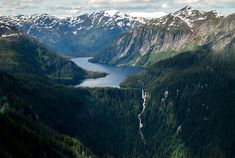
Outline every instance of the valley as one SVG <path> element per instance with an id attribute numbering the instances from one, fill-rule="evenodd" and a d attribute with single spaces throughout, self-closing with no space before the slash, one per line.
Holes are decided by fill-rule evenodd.
<path id="1" fill-rule="evenodd" d="M 118 67 L 105 64 L 93 63 L 89 62 L 89 59 L 91 59 L 91 57 L 85 57 L 81 58 L 76 58 L 72 59 L 73 62 L 82 68 L 86 69 L 87 71 L 91 71 L 104 72 L 109 75 L 99 78 L 95 78 L 82 80 L 80 84 L 76 85 L 79 87 L 119 87 L 120 83 L 126 79 L 128 75 L 133 75 L 139 72 L 143 71 L 143 68 L 133 67 Z"/>
<path id="2" fill-rule="evenodd" d="M 0 158 L 19 158 L 23 157 L 34 158 L 194 158 L 235 158 L 235 152 L 235 33 L 235 13 L 223 17 L 218 11 L 202 11 L 189 6 L 187 6 L 163 16 L 150 18 L 134 17 L 116 10 L 97 11 L 63 19 L 47 14 L 40 14 L 9 16 L 0 16 Z"/>

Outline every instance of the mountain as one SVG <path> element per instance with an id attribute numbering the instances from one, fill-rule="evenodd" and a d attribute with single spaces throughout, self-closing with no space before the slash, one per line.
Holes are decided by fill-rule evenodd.
<path id="1" fill-rule="evenodd" d="M 193 50 L 205 44 L 212 43 L 216 45 L 218 44 L 219 49 L 223 49 L 228 42 L 232 40 L 235 34 L 234 29 L 234 22 L 235 14 L 225 17 L 221 16 L 217 11 L 203 12 L 196 10 L 189 6 L 188 6 L 174 13 L 169 14 L 160 18 L 153 19 L 149 21 L 144 25 L 135 27 L 132 31 L 124 34 L 118 38 L 106 49 L 92 60 L 90 61 L 118 65 L 146 66 L 154 63 L 161 60 L 174 56 L 184 50 Z"/>
<path id="2" fill-rule="evenodd" d="M 106 75 L 102 73 L 89 72 L 79 67 L 71 61 L 60 56 L 50 51 L 40 43 L 33 39 L 20 32 L 13 26 L 9 25 L 5 23 L 0 23 L 0 70 L 7 72 L 14 73 L 24 73 L 37 75 L 41 75 L 58 81 L 72 83 L 72 82 L 77 83 L 82 79 L 89 77 L 96 77 Z"/>
<path id="3" fill-rule="evenodd" d="M 54 69 L 49 69 L 59 62 L 66 63 L 70 61 L 60 57 L 49 51 L 35 40 L 18 31 L 12 26 L 7 23 L 0 23 L 0 53 L 1 57 L 0 80 L 0 157 L 36 157 L 45 158 L 50 157 L 93 158 L 97 157 L 112 158 L 130 158 L 134 157 L 139 158 L 177 158 L 181 157 L 192 158 L 235 157 L 235 103 L 235 59 L 234 14 L 226 17 L 216 17 L 212 11 L 213 19 L 203 22 L 197 22 L 184 23 L 185 27 L 191 30 L 197 29 L 196 33 L 203 35 L 207 32 L 211 32 L 210 36 L 203 36 L 196 43 L 205 39 L 209 41 L 190 49 L 179 49 L 177 53 L 169 57 L 164 57 L 147 67 L 142 73 L 132 76 L 122 83 L 122 88 L 77 88 L 60 84 L 52 80 Z M 144 100 L 145 106 L 142 117 L 142 127 L 144 142 L 139 132 L 139 125 L 138 114 L 142 111 L 143 101 L 141 93 L 142 88 L 146 93 Z M 189 13 L 191 9 L 187 7 L 180 11 Z M 70 65 L 63 70 L 70 70 Z M 71 70 L 71 75 L 77 72 Z M 59 65 L 57 71 L 61 70 Z M 196 28 L 196 24 L 201 25 Z M 55 61 L 55 57 L 60 58 Z"/>
<path id="4" fill-rule="evenodd" d="M 17 75 L 17 77 L 0 71 L 0 129 L 1 127 L 0 136 L 0 157 L 4 158 L 15 157 L 36 157 L 40 158 L 53 157 L 63 158 L 67 157 L 76 158 L 97 158 L 94 154 L 77 139 L 69 136 L 54 129 L 43 121 L 48 120 L 58 113 L 57 107 L 58 108 L 65 103 L 56 103 L 55 100 L 51 101 L 53 95 L 50 90 L 52 90 L 55 83 L 44 79 L 31 76 Z M 54 108 L 53 112 L 51 108 L 55 105 L 59 106 Z M 44 117 L 49 115 L 51 117 Z"/>
<path id="5" fill-rule="evenodd" d="M 174 57 L 154 64 L 139 75 L 133 76 L 123 83 L 123 89 L 111 88 L 75 88 L 63 86 L 41 77 L 18 74 L 9 75 L 0 71 L 0 119 L 1 123 L 0 142 L 6 142 L 0 149 L 1 157 L 8 157 L 1 154 L 11 155 L 15 153 L 24 157 L 36 157 L 33 155 L 44 157 L 84 157 L 93 153 L 99 157 L 137 157 L 141 158 L 152 157 L 158 157 L 162 158 L 169 157 L 205 157 L 209 158 L 220 157 L 234 157 L 235 128 L 234 123 L 235 104 L 234 77 L 235 45 L 233 41 L 222 53 L 213 52 L 210 44 L 193 51 L 182 52 Z M 142 108 L 141 88 L 147 92 L 146 108 L 142 116 L 143 126 L 143 133 L 147 144 L 142 141 L 139 131 L 138 115 Z"/>
<path id="6" fill-rule="evenodd" d="M 136 76 L 132 76 L 126 81 L 122 85 L 127 88 L 137 88 L 142 87 L 148 92 L 148 98 L 145 112 L 142 120 L 144 124 L 143 132 L 145 136 L 146 144 L 147 144 L 145 157 L 184 157 L 188 158 L 195 157 L 235 157 L 234 149 L 235 136 L 234 138 L 235 131 L 234 127 L 235 99 L 234 83 L 235 78 L 234 73 L 235 68 L 234 64 L 235 58 L 235 40 L 224 50 L 219 52 L 214 52 L 211 45 L 206 45 L 195 50 L 182 52 L 174 57 L 160 61 L 147 68 L 146 71 Z"/>
<path id="7" fill-rule="evenodd" d="M 37 76 L 31 76 L 23 74 L 16 74 L 13 76 L 0 71 L 0 120 L 1 124 L 0 141 L 0 156 L 3 157 L 67 157 L 76 158 L 95 157 L 94 154 L 100 157 L 113 157 L 128 156 L 132 149 L 132 144 L 141 144 L 141 140 L 138 136 L 138 126 L 135 113 L 138 111 L 139 91 L 134 90 L 123 90 L 111 88 L 92 89 L 67 87 L 53 82 L 45 78 Z M 132 125 L 128 126 L 129 122 Z M 126 113 L 127 110 L 131 112 Z"/>
<path id="8" fill-rule="evenodd" d="M 0 17 L 0 21 L 4 23 L 8 23 L 14 26 L 26 34 L 36 39 L 49 48 L 56 52 L 72 55 L 77 55 L 82 56 L 91 55 L 99 52 L 102 50 L 116 38 L 121 34 L 128 31 L 136 25 L 138 25 L 143 23 L 148 20 L 143 18 L 132 17 L 126 14 L 120 12 L 116 10 L 109 10 L 105 11 L 96 12 L 89 14 L 85 14 L 75 17 L 71 17 L 64 19 L 60 19 L 56 17 L 47 14 L 26 16 L 22 15 L 14 17 Z"/>

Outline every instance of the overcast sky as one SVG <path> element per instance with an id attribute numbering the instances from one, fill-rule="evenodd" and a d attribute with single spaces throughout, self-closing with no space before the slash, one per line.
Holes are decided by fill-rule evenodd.
<path id="1" fill-rule="evenodd" d="M 235 0 L 0 0 L 0 15 L 17 15 L 24 14 L 28 15 L 31 14 L 39 14 L 46 13 L 57 16 L 62 17 L 71 16 L 75 16 L 83 13 L 97 11 L 111 9 L 116 9 L 125 12 L 164 12 L 169 13 L 177 10 L 187 5 L 190 5 L 197 9 L 200 9 L 205 11 L 210 10 L 216 10 L 220 11 L 223 15 L 227 15 L 235 12 Z"/>

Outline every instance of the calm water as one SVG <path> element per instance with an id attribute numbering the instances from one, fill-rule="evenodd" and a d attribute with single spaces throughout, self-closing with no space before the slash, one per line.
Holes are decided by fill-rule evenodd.
<path id="1" fill-rule="evenodd" d="M 87 61 L 91 58 L 89 57 L 83 57 L 79 58 L 75 58 L 71 60 L 76 63 L 79 66 L 87 70 L 105 72 L 109 74 L 106 77 L 93 79 L 87 79 L 83 80 L 81 84 L 80 84 L 77 86 L 84 87 L 119 87 L 119 85 L 122 81 L 126 79 L 128 75 L 131 75 L 139 72 L 143 70 L 143 68 L 133 67 L 117 67 L 104 64 L 92 63 L 91 63 Z"/>

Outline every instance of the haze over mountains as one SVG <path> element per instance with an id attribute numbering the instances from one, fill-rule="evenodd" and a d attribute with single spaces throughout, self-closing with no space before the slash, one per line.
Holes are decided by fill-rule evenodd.
<path id="1" fill-rule="evenodd" d="M 217 11 L 203 12 L 187 6 L 180 10 L 164 16 L 149 19 L 134 17 L 115 11 L 104 11 L 81 15 L 77 17 L 61 19 L 46 14 L 40 15 L 10 17 L 6 16 L 0 16 L 0 158 L 32 157 L 45 158 L 51 157 L 66 158 L 179 158 L 235 158 L 235 152 L 235 38 L 235 14 L 221 16 Z M 107 75 L 102 73 L 87 71 L 77 66 L 69 59 L 60 55 L 62 54 L 68 56 L 93 56 L 92 61 L 106 64 L 139 66 L 146 67 L 144 71 L 134 76 L 130 76 L 121 84 L 121 88 L 76 88 L 63 83 L 76 83 L 87 77 L 97 77 Z M 142 109 L 142 101 L 141 92 L 143 88 L 146 92 L 146 108 L 142 115 L 143 131 L 145 142 L 143 142 L 139 133 L 138 115 Z"/>
<path id="2" fill-rule="evenodd" d="M 77 17 L 73 17 L 64 19 L 60 19 L 56 17 L 45 14 L 41 15 L 24 16 L 8 17 L 1 17 L 0 20 L 1 21 L 10 25 L 14 26 L 25 33 L 37 39 L 48 47 L 57 52 L 62 53 L 67 53 L 71 55 L 78 55 L 82 56 L 87 55 L 92 55 L 101 51 L 110 43 L 116 38 L 123 33 L 128 31 L 134 27 L 134 25 L 140 25 L 148 20 L 143 18 L 132 17 L 126 14 L 119 12 L 115 10 L 110 10 L 106 11 L 94 12 L 95 13 L 81 15 Z"/>
<path id="3" fill-rule="evenodd" d="M 26 34 L 38 40 L 52 50 L 60 53 L 78 56 L 96 56 L 92 61 L 97 62 L 118 65 L 144 66 L 153 64 L 155 62 L 169 57 L 178 54 L 182 49 L 189 50 L 193 49 L 204 44 L 215 43 L 227 37 L 225 45 L 229 43 L 228 40 L 233 40 L 234 30 L 234 15 L 224 17 L 217 11 L 213 11 L 205 12 L 193 9 L 190 5 L 180 10 L 158 18 L 139 18 L 128 15 L 115 10 L 96 12 L 89 14 L 85 14 L 71 18 L 61 19 L 45 14 L 41 15 L 6 17 L 1 17 L 0 20 L 1 21 L 17 28 Z"/>

